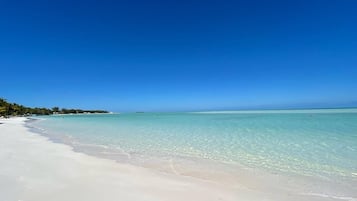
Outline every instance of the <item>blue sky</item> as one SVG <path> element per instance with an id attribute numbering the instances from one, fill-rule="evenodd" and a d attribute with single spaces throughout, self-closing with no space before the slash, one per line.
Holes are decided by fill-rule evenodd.
<path id="1" fill-rule="evenodd" d="M 104 109 L 115 111 L 180 111 L 230 109 L 324 107 L 346 107 L 357 106 L 357 2 L 353 0 L 295 1 L 130 1 L 1 1 L 0 12 L 0 68 L 1 82 L 0 97 L 29 106 L 48 107 L 56 106 L 69 108 Z"/>

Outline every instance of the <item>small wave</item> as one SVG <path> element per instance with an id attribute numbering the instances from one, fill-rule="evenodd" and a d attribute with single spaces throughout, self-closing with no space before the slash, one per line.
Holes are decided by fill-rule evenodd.
<path id="1" fill-rule="evenodd" d="M 330 195 L 319 193 L 306 193 L 302 195 L 307 195 L 320 197 L 329 198 L 341 200 L 353 201 L 357 201 L 357 199 L 353 197 L 340 196 Z"/>

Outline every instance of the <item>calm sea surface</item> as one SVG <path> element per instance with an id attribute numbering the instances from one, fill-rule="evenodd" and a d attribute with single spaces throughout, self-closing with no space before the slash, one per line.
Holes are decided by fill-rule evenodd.
<path id="1" fill-rule="evenodd" d="M 260 168 L 268 171 L 307 176 L 313 176 L 325 178 L 341 178 L 357 180 L 357 109 L 326 109 L 322 110 L 291 110 L 210 112 L 194 113 L 144 113 L 122 114 L 74 115 L 63 115 L 44 117 L 44 120 L 32 124 L 53 136 L 61 137 L 65 136 L 72 144 L 104 147 L 107 152 L 119 152 L 129 156 L 134 154 L 145 156 L 145 161 L 152 157 L 185 157 L 195 159 L 204 159 L 224 164 L 237 164 L 252 168 Z"/>

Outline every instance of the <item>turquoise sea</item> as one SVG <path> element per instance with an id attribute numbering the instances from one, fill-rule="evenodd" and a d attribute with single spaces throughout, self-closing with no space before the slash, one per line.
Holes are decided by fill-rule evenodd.
<path id="1" fill-rule="evenodd" d="M 57 115 L 39 118 L 43 119 L 30 124 L 55 140 L 71 144 L 79 150 L 83 149 L 97 155 L 106 154 L 106 156 L 112 155 L 118 159 L 126 162 L 142 160 L 148 161 L 157 159 L 170 160 L 178 158 L 183 158 L 193 161 L 205 160 L 219 164 L 236 165 L 243 167 L 260 169 L 275 174 L 320 178 L 328 180 L 345 180 L 355 183 L 357 179 L 357 109 L 320 109 L 316 110 L 285 110 L 239 111 L 198 112 L 176 113 L 142 113 L 108 114 L 68 115 Z"/>
<path id="2" fill-rule="evenodd" d="M 228 187 L 236 187 L 252 189 L 256 191 L 278 194 L 285 194 L 297 196 L 296 200 L 342 200 L 357 201 L 357 109 L 320 109 L 318 110 L 275 110 L 253 111 L 228 111 L 172 113 L 136 113 L 112 114 L 58 115 L 39 117 L 27 124 L 30 128 L 48 137 L 53 141 L 70 145 L 76 151 L 100 157 L 113 159 L 121 163 L 134 165 L 183 176 L 188 176 L 217 182 Z"/>

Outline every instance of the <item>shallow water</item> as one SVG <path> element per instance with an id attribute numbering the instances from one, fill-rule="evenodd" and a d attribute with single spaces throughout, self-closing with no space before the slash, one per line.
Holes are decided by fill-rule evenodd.
<path id="1" fill-rule="evenodd" d="M 212 163 L 222 167 L 227 167 L 227 172 L 234 172 L 235 167 L 259 170 L 278 175 L 285 175 L 302 178 L 309 177 L 311 181 L 317 179 L 324 182 L 337 182 L 346 186 L 357 183 L 357 109 L 329 110 L 304 110 L 221 112 L 189 113 L 145 113 L 123 114 L 73 115 L 63 115 L 44 117 L 44 121 L 31 122 L 32 126 L 40 128 L 53 139 L 70 144 L 80 151 L 117 160 L 171 171 L 176 174 L 199 174 L 199 171 L 187 170 L 191 163 L 192 167 L 200 163 L 207 167 Z M 214 176 L 216 171 L 206 169 L 207 174 Z"/>

